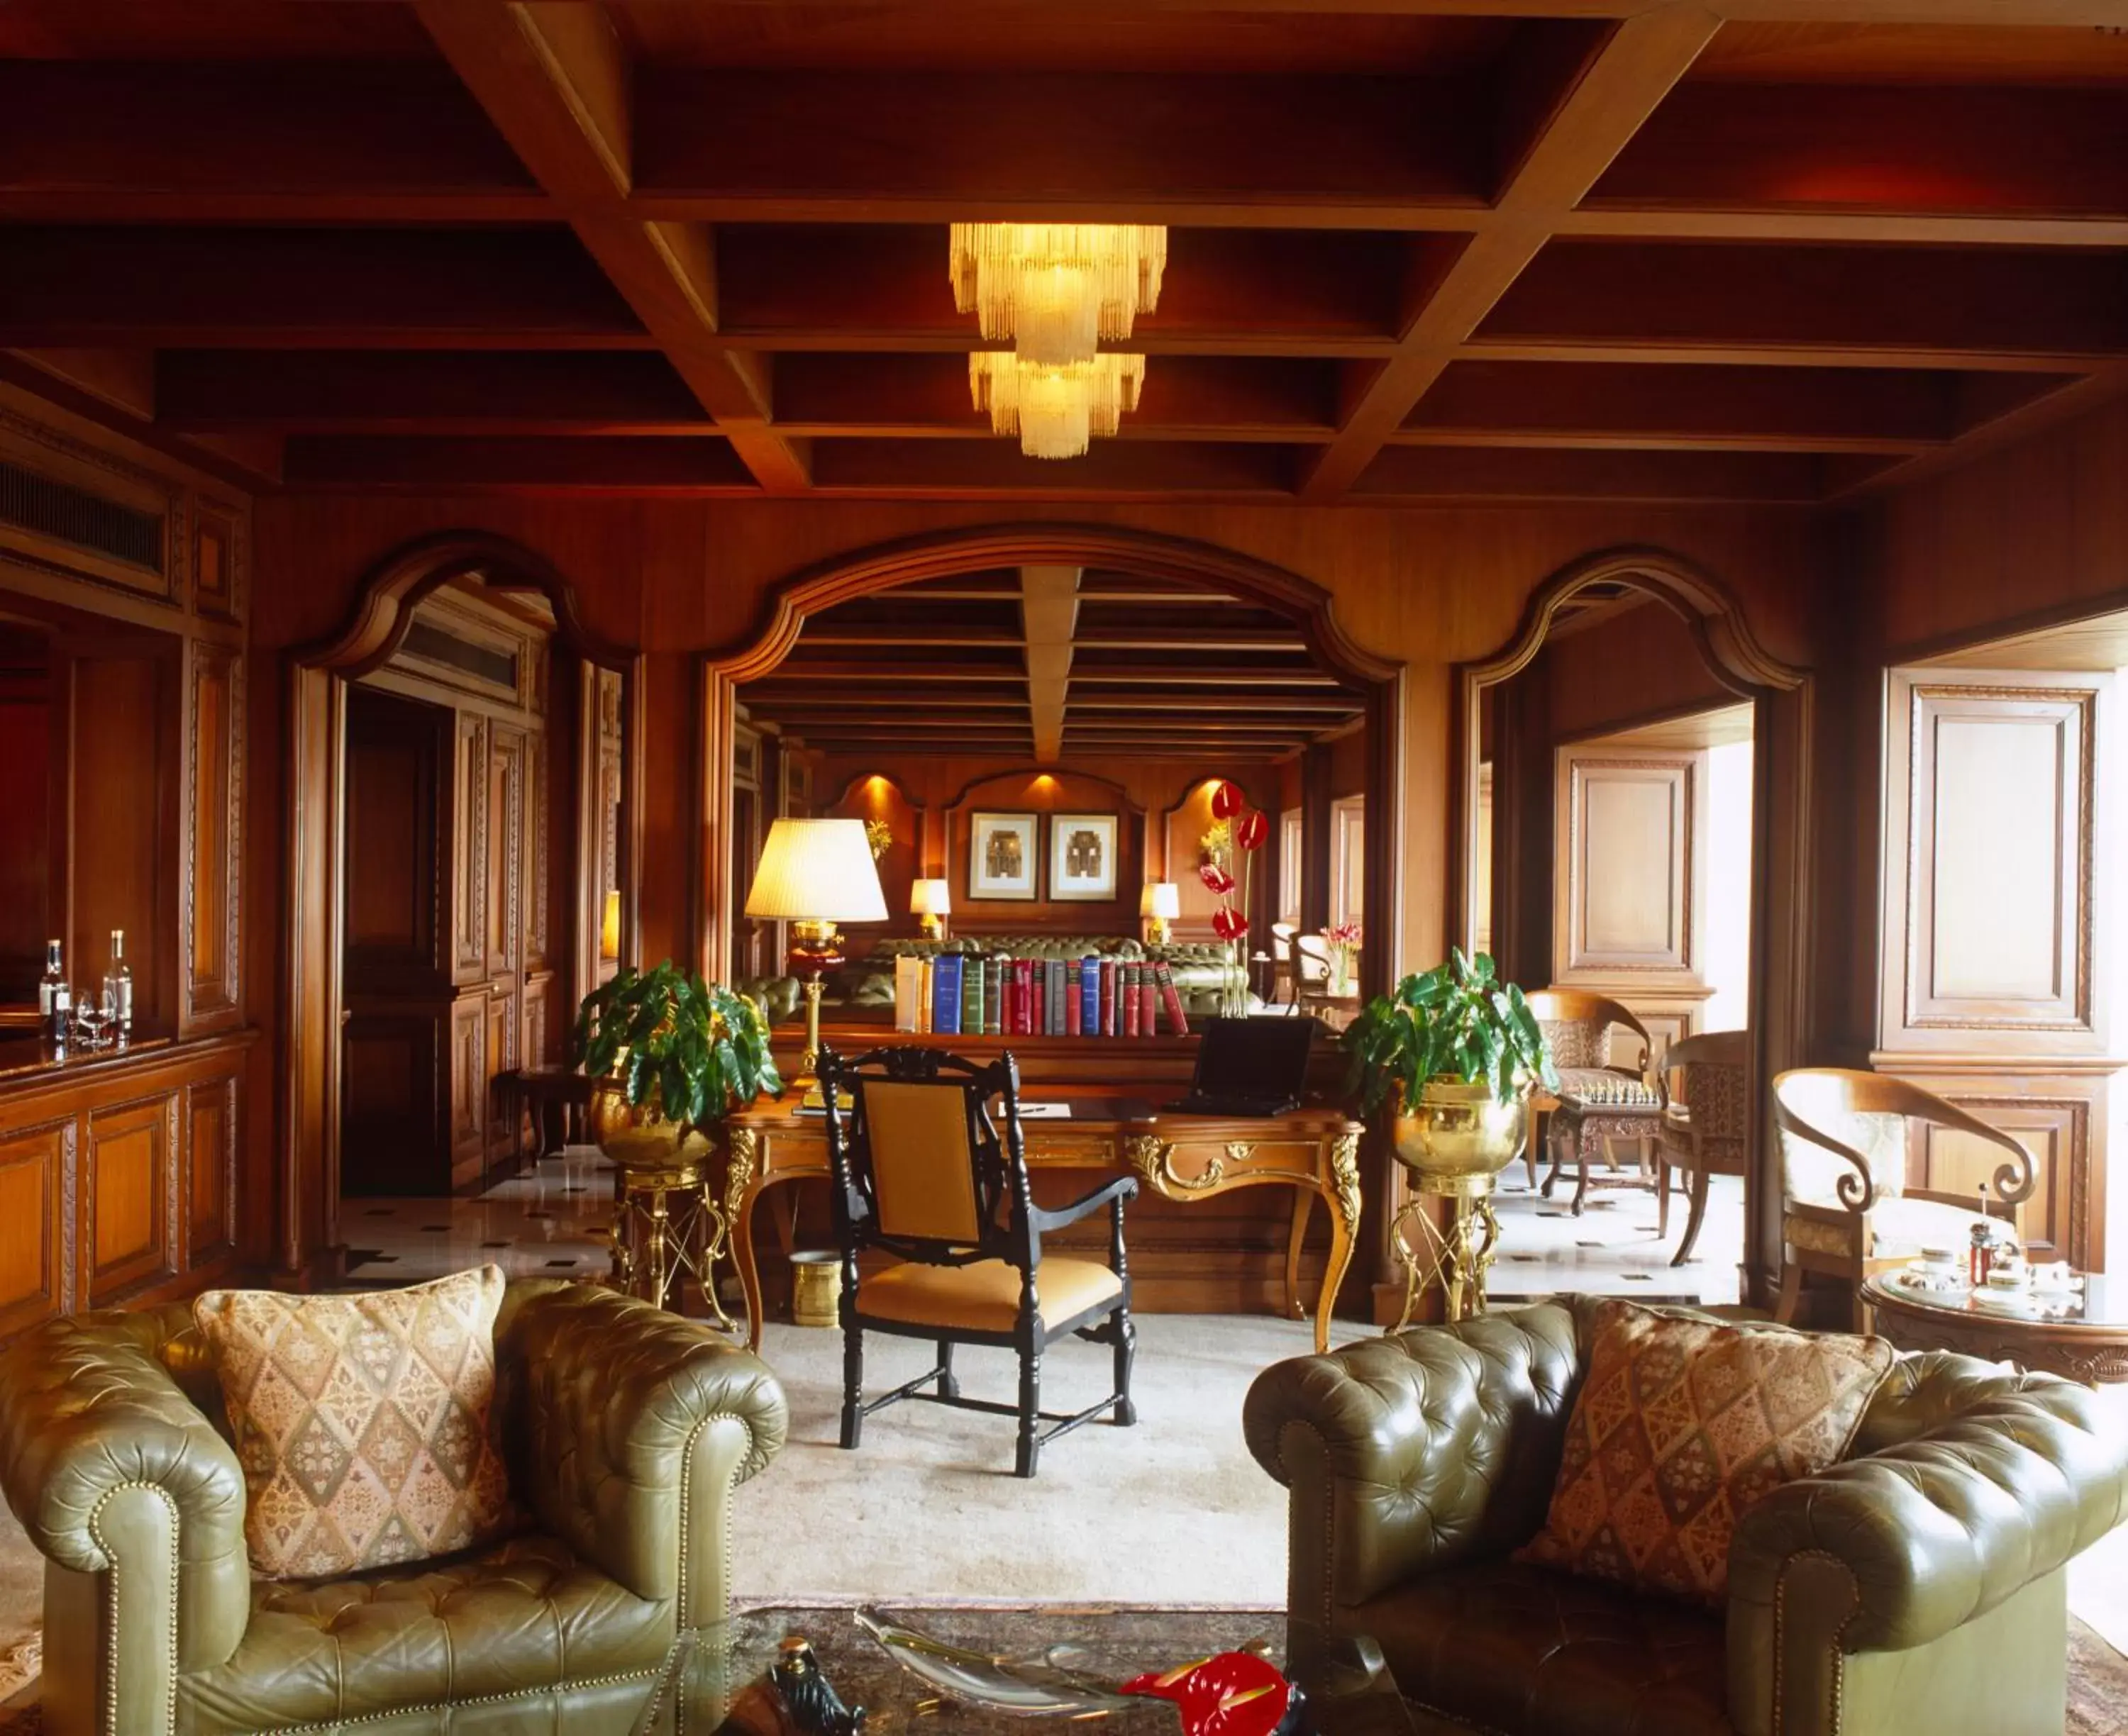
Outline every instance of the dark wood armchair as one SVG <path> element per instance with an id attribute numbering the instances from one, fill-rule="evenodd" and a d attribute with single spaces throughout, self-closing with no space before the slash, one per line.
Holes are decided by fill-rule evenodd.
<path id="1" fill-rule="evenodd" d="M 840 1320 L 846 1339 L 841 1446 L 857 1448 L 864 1416 L 907 1397 L 1018 1417 L 1015 1475 L 1032 1477 L 1042 1444 L 1108 1411 L 1124 1427 L 1137 1420 L 1129 1392 L 1135 1338 L 1123 1231 L 1124 1206 L 1138 1191 L 1136 1179 L 1118 1179 L 1059 1211 L 1038 1208 L 1032 1198 L 1019 1112 L 1017 1065 L 1009 1053 L 986 1065 L 934 1049 L 910 1046 L 880 1049 L 848 1060 L 824 1051 L 818 1070 L 824 1099 L 834 1220 L 842 1260 Z M 1076 1415 L 1045 1412 L 1039 1406 L 1043 1350 L 1066 1333 L 1112 1346 L 1114 1392 Z M 867 1330 L 934 1340 L 939 1360 L 927 1373 L 867 1402 L 863 1395 L 863 1338 Z M 952 1368 L 956 1344 L 1013 1348 L 1020 1361 L 1017 1406 L 962 1397 Z M 1105 1207 L 1111 1215 L 1109 1263 L 1043 1255 L 1043 1235 L 1076 1223 Z M 865 1275 L 860 1258 L 876 1250 L 896 1262 Z"/>
<path id="2" fill-rule="evenodd" d="M 1712 1175 L 1744 1177 L 1747 1172 L 1753 1108 L 1750 1089 L 1750 1032 L 1732 1030 L 1702 1033 L 1670 1044 L 1659 1073 L 1662 1107 L 1658 1145 L 1659 1238 L 1668 1234 L 1671 1171 L 1682 1171 L 1689 1191 L 1689 1209 L 1686 1228 L 1671 1265 L 1683 1265 L 1690 1259 L 1703 1222 Z"/>
<path id="3" fill-rule="evenodd" d="M 1532 1098 L 1532 1131 L 1525 1155 L 1532 1184 L 1536 1182 L 1535 1152 L 1540 1141 L 1550 1149 L 1551 1164 L 1541 1190 L 1549 1198 L 1568 1161 L 1574 1164 L 1578 1179 L 1570 1210 L 1579 1217 L 1592 1183 L 1590 1157 L 1598 1150 L 1609 1154 L 1614 1141 L 1632 1141 L 1638 1149 L 1640 1164 L 1627 1180 L 1653 1185 L 1656 1178 L 1651 1160 L 1661 1112 L 1660 1098 L 1647 1079 L 1653 1040 L 1640 1018 L 1620 1002 L 1594 993 L 1553 987 L 1528 995 L 1528 1004 L 1546 1038 L 1560 1080 L 1556 1093 L 1540 1090 Z M 1612 1032 L 1621 1029 L 1638 1042 L 1637 1053 L 1630 1066 L 1612 1064 Z"/>

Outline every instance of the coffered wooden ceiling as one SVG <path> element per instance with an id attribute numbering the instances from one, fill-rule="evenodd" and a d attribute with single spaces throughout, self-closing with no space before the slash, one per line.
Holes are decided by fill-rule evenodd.
<path id="1" fill-rule="evenodd" d="M 0 347 L 15 377 L 61 376 L 84 401 L 264 478 L 306 488 L 1380 502 L 1599 499 L 1814 503 L 1850 498 L 2017 434 L 2128 387 L 2128 0 L 1349 0 L 1342 11 L 1301 0 L 956 0 L 839 5 L 474 0 L 10 0 L 0 4 Z M 1038 462 L 990 434 L 967 394 L 974 319 L 954 312 L 945 267 L 949 221 L 1015 216 L 1170 224 L 1166 287 L 1134 344 L 1151 357 L 1141 409 L 1083 459 Z"/>
<path id="2" fill-rule="evenodd" d="M 899 750 L 1024 759 L 1034 763 L 1133 757 L 1236 761 L 1275 758 L 1361 725 L 1365 700 L 1318 666 L 1299 628 L 1280 615 L 1234 598 L 1094 569 L 1030 567 L 957 576 L 838 605 L 807 621 L 791 654 L 772 674 L 740 690 L 748 713 L 825 752 Z"/>

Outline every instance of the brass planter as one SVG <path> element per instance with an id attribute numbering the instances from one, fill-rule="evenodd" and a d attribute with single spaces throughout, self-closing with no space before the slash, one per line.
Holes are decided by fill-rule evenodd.
<path id="1" fill-rule="evenodd" d="M 611 1234 L 613 1284 L 663 1307 L 675 1300 L 682 1279 L 695 1277 L 713 1311 L 723 1318 L 714 1286 L 715 1207 L 709 1197 L 705 1166 L 713 1148 L 708 1136 L 667 1119 L 655 1103 L 631 1107 L 615 1079 L 596 1082 L 590 1112 L 593 1137 L 619 1172 L 619 1194 Z"/>
<path id="2" fill-rule="evenodd" d="M 1423 1085 L 1416 1111 L 1400 1110 L 1394 1122 L 1394 1150 L 1398 1159 L 1422 1179 L 1443 1183 L 1498 1174 L 1518 1155 L 1523 1144 L 1527 1114 L 1526 1098 L 1520 1093 L 1504 1101 L 1494 1098 L 1489 1085 L 1437 1077 Z M 1453 1192 L 1453 1187 L 1440 1187 L 1432 1191 Z"/>

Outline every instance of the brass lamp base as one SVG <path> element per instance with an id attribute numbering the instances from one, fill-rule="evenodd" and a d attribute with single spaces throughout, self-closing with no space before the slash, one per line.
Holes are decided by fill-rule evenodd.
<path id="1" fill-rule="evenodd" d="M 939 941 L 944 939 L 944 924 L 943 918 L 936 914 L 924 913 L 919 916 L 919 935 L 927 941 Z"/>
<path id="2" fill-rule="evenodd" d="M 1171 926 L 1168 918 L 1157 917 L 1147 918 L 1147 944 L 1162 946 L 1171 944 Z"/>
<path id="3" fill-rule="evenodd" d="M 793 1083 L 802 1089 L 809 1089 L 817 1083 L 817 1067 L 820 1046 L 820 1013 L 824 986 L 821 974 L 816 970 L 805 978 L 803 986 L 806 1010 L 806 1028 L 805 1046 L 800 1055 L 799 1075 Z"/>
<path id="4" fill-rule="evenodd" d="M 843 963 L 835 923 L 831 920 L 795 919 L 787 959 L 790 970 L 804 979 L 803 989 L 806 1007 L 806 1037 L 796 1084 L 806 1089 L 817 1083 L 816 1070 L 820 1045 L 819 1023 L 824 972 Z"/>

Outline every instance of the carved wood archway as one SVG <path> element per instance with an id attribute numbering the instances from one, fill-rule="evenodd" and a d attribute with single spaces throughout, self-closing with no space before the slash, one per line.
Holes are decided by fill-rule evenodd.
<path id="1" fill-rule="evenodd" d="M 1681 557 L 1655 547 L 1622 547 L 1586 556 L 1551 575 L 1532 595 L 1514 637 L 1492 657 L 1458 666 L 1452 733 L 1454 762 L 1449 930 L 1467 950 L 1475 942 L 1480 708 L 1484 689 L 1511 679 L 1535 661 L 1562 608 L 1581 591 L 1598 584 L 1626 582 L 1667 608 L 1684 623 L 1715 678 L 1754 706 L 1753 815 L 1750 996 L 1757 1135 L 1746 1174 L 1746 1294 L 1761 1303 L 1769 1297 L 1781 1260 L 1780 1187 L 1767 1082 L 1778 1072 L 1813 1060 L 1810 985 L 1816 929 L 1811 809 L 1815 698 L 1811 671 L 1786 663 L 1760 646 L 1738 600 L 1721 582 Z"/>
<path id="2" fill-rule="evenodd" d="M 642 685 L 636 653 L 605 640 L 586 625 L 573 585 L 544 557 L 508 538 L 468 529 L 429 535 L 389 553 L 365 575 L 344 624 L 330 636 L 287 652 L 286 801 L 278 1157 L 277 1255 L 284 1277 L 306 1276 L 318 1254 L 338 1244 L 343 990 L 344 804 L 344 750 L 349 684 L 387 663 L 403 643 L 421 600 L 455 580 L 476 579 L 494 591 L 539 594 L 553 608 L 556 640 L 586 660 L 622 675 L 622 806 L 619 845 L 624 958 L 633 956 L 637 918 Z"/>
<path id="3" fill-rule="evenodd" d="M 734 689 L 778 667 L 796 644 L 806 619 L 829 607 L 924 581 L 996 567 L 1043 565 L 1095 567 L 1245 599 L 1293 620 L 1316 659 L 1366 695 L 1370 790 L 1381 792 L 1383 823 L 1369 828 L 1365 880 L 1368 932 L 1384 939 L 1362 957 L 1361 988 L 1371 993 L 1386 986 L 1393 961 L 1401 956 L 1400 774 L 1404 722 L 1404 665 L 1371 652 L 1351 638 L 1337 617 L 1331 593 L 1296 572 L 1218 545 L 1133 528 L 1085 524 L 1032 524 L 955 529 L 886 543 L 829 558 L 794 574 L 773 592 L 753 634 L 703 662 L 703 776 L 699 798 L 704 819 L 696 916 L 701 969 L 718 975 L 729 956 L 728 862 L 714 842 L 724 837 L 731 813 L 730 733 Z"/>

